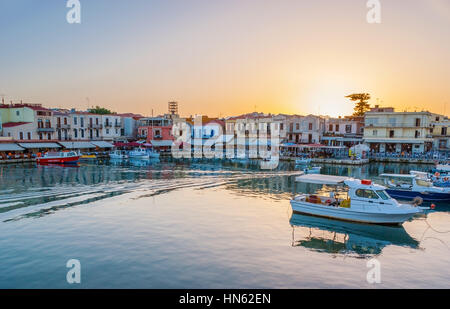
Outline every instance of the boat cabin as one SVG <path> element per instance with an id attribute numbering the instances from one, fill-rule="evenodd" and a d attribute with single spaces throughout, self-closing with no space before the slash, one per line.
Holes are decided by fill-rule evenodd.
<path id="1" fill-rule="evenodd" d="M 433 187 L 433 183 L 425 176 L 422 173 L 418 174 L 418 172 L 414 172 L 410 174 L 381 174 L 380 177 L 382 177 L 387 187 L 392 188 L 403 189 L 407 189 L 411 190 L 415 188 L 429 188 Z"/>
<path id="2" fill-rule="evenodd" d="M 385 187 L 375 184 L 370 180 L 360 180 L 347 177 L 315 174 L 309 174 L 297 177 L 295 182 L 300 182 L 314 184 L 318 184 L 338 187 L 336 186 L 347 187 L 346 196 L 342 198 L 337 190 L 331 191 L 328 196 L 320 196 L 317 194 L 302 194 L 294 198 L 298 201 L 303 201 L 307 203 L 346 208 L 358 207 L 364 205 L 385 205 L 390 204 L 395 205 L 399 204 L 393 199 L 389 195 L 385 190 Z"/>

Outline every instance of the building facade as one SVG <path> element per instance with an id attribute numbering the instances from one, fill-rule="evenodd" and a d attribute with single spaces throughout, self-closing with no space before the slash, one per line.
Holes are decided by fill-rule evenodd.
<path id="1" fill-rule="evenodd" d="M 341 146 L 352 147 L 359 144 L 363 143 L 364 122 L 364 118 L 360 117 L 346 116 L 348 117 L 331 118 L 327 117 L 325 120 L 324 132 L 321 139 L 321 143 L 328 146 Z"/>
<path id="2" fill-rule="evenodd" d="M 435 115 L 428 112 L 418 112 L 372 111 L 365 114 L 364 142 L 368 144 L 372 152 L 381 153 L 422 154 L 432 150 L 433 144 L 433 139 L 431 135 L 432 120 Z"/>

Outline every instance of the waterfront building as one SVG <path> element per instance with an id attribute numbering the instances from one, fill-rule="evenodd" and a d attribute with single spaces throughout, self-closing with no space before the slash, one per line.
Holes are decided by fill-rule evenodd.
<path id="1" fill-rule="evenodd" d="M 365 114 L 364 142 L 369 145 L 372 152 L 377 153 L 387 153 L 416 154 L 422 154 L 432 150 L 433 143 L 433 139 L 431 135 L 432 119 L 438 115 L 426 111 L 416 112 L 396 112 L 391 108 L 388 110 L 376 108 Z"/>
<path id="2" fill-rule="evenodd" d="M 144 118 L 139 119 L 138 124 L 138 139 L 145 139 L 147 143 L 152 145 L 154 149 L 161 151 L 170 151 L 172 145 L 174 140 L 174 137 L 172 133 L 173 120 L 171 115 L 165 115 L 161 116 Z"/>
<path id="3" fill-rule="evenodd" d="M 435 115 L 433 118 L 432 122 L 431 135 L 433 139 L 433 148 L 434 150 L 447 155 L 450 151 L 450 121 L 447 116 Z"/>
<path id="4" fill-rule="evenodd" d="M 121 136 L 122 130 L 122 119 L 120 115 L 114 114 L 109 114 L 105 115 L 101 115 L 101 122 L 103 127 L 102 127 L 101 131 L 101 139 L 107 141 L 116 141 L 120 139 L 122 135 Z M 100 138 L 100 137 L 96 137 L 96 138 Z"/>
<path id="5" fill-rule="evenodd" d="M 59 110 L 54 110 L 53 113 L 53 121 L 56 125 L 56 139 L 60 141 L 66 141 L 71 139 L 71 119 L 69 111 Z"/>
<path id="6" fill-rule="evenodd" d="M 287 143 L 304 144 L 319 144 L 323 133 L 325 128 L 325 119 L 322 117 L 313 115 L 303 116 L 297 115 L 293 115 L 288 118 L 287 123 L 288 126 L 287 131 Z"/>
<path id="7" fill-rule="evenodd" d="M 53 111 L 43 107 L 41 104 L 36 104 L 22 103 L 15 104 L 4 104 L 0 105 L 0 114 L 2 125 L 2 136 L 6 137 L 10 137 L 16 140 L 52 140 L 56 139 L 55 134 L 56 130 L 54 126 L 53 117 Z"/>
<path id="8" fill-rule="evenodd" d="M 70 113 L 71 123 L 71 131 L 72 133 L 70 138 L 71 140 L 80 141 L 87 141 L 89 138 L 88 129 L 89 119 L 89 115 L 92 116 L 94 115 L 89 113 L 73 110 L 72 109 Z M 96 128 L 99 130 L 101 129 L 101 123 L 98 124 L 100 125 Z"/>
<path id="9" fill-rule="evenodd" d="M 364 117 L 347 116 L 345 117 L 334 118 L 326 117 L 325 120 L 324 132 L 321 139 L 321 143 L 328 146 L 345 146 L 350 148 L 363 142 L 364 122 Z"/>
<path id="10" fill-rule="evenodd" d="M 142 115 L 130 113 L 125 113 L 127 114 L 118 114 L 121 118 L 122 119 L 121 140 L 125 142 L 126 141 L 134 140 L 137 139 L 138 132 L 139 122 L 140 119 L 144 118 Z"/>

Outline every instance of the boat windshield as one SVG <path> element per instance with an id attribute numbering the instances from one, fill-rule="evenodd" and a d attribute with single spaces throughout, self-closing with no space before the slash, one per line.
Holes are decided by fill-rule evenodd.
<path id="1" fill-rule="evenodd" d="M 376 191 L 379 196 L 384 200 L 389 200 L 390 198 L 390 196 L 388 195 L 386 191 L 382 190 L 378 190 Z"/>
<path id="2" fill-rule="evenodd" d="M 417 185 L 425 187 L 432 187 L 432 183 L 426 180 L 418 179 L 416 181 Z"/>
<path id="3" fill-rule="evenodd" d="M 359 197 L 371 199 L 379 199 L 379 197 L 374 191 L 365 189 L 359 189 L 356 191 L 356 195 Z"/>

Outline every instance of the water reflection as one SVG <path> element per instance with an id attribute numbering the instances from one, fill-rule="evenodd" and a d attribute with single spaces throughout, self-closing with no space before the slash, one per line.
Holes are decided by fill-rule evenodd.
<path id="1" fill-rule="evenodd" d="M 310 250 L 332 254 L 340 254 L 349 256 L 353 255 L 359 258 L 369 258 L 381 254 L 382 250 L 387 246 L 392 245 L 417 249 L 419 248 L 419 242 L 410 236 L 403 227 L 392 227 L 351 223 L 332 220 L 328 219 L 297 214 L 293 214 L 290 220 L 292 228 L 292 246 L 298 246 L 306 248 Z"/>

